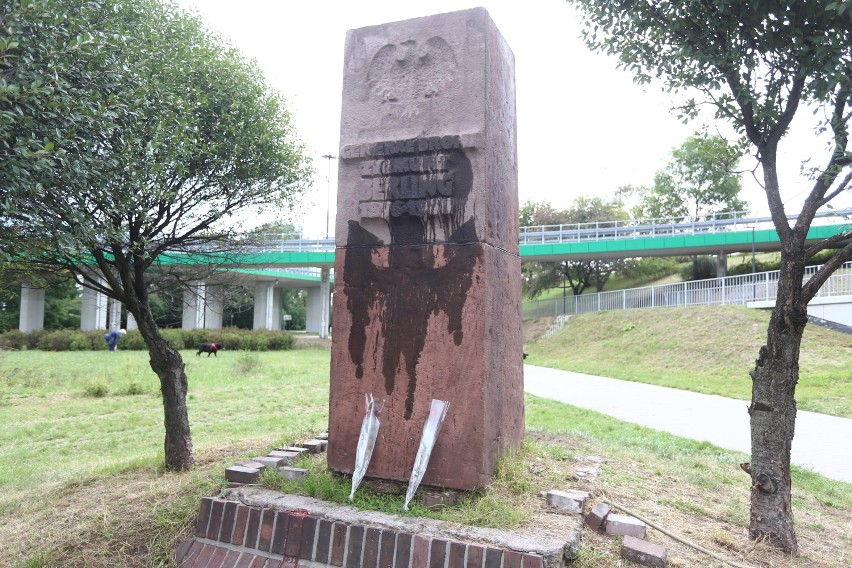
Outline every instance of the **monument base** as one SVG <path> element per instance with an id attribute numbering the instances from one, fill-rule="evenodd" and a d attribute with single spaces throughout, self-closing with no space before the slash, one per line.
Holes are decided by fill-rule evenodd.
<path id="1" fill-rule="evenodd" d="M 366 477 L 408 482 L 433 399 L 449 401 L 449 409 L 434 446 L 422 484 L 464 490 L 485 486 L 491 481 L 499 454 L 519 447 L 524 435 L 522 333 L 515 291 L 520 289 L 520 257 L 482 243 L 446 244 L 337 248 L 336 265 L 346 277 L 336 281 L 330 396 L 328 464 L 335 471 L 352 474 L 367 394 L 382 402 L 381 425 Z"/>

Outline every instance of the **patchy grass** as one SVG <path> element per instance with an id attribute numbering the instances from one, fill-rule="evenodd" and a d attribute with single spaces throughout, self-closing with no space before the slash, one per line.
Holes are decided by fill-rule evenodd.
<path id="1" fill-rule="evenodd" d="M 247 366 L 235 351 L 214 359 L 187 357 L 190 386 L 190 416 L 198 462 L 193 471 L 172 475 L 162 472 L 162 410 L 152 374 L 142 353 L 4 353 L 0 361 L 0 418 L 5 425 L 0 444 L 0 564 L 16 568 L 129 566 L 136 567 L 173 566 L 171 557 L 178 542 L 191 534 L 200 497 L 220 492 L 225 467 L 326 428 L 329 353 L 323 349 L 261 353 Z M 551 489 L 586 489 L 595 501 L 607 497 L 730 559 L 754 566 L 795 567 L 838 567 L 852 564 L 852 487 L 796 468 L 793 472 L 795 514 L 802 557 L 792 560 L 747 539 L 749 479 L 737 466 L 745 456 L 706 444 L 682 439 L 551 401 L 526 397 L 527 441 L 517 454 L 502 460 L 493 485 L 468 495 L 460 504 L 434 513 L 415 503 L 412 513 L 476 525 L 531 531 L 540 526 L 556 531 L 568 518 L 545 510 L 540 493 Z M 328 474 L 320 457 L 305 457 L 312 474 L 303 486 L 278 485 L 281 489 L 304 492 L 331 501 L 348 503 L 349 478 Z M 600 568 L 623 565 L 618 556 L 619 540 L 586 531 L 582 555 L 575 565 L 584 568 Z M 366 482 L 356 495 L 355 506 L 400 514 L 405 492 Z M 670 549 L 670 566 L 715 566 L 708 558 L 651 530 L 648 538 Z M 583 481 L 576 469 L 590 465 L 589 455 L 606 460 L 596 481 Z M 102 379 L 110 388 L 102 399 L 84 395 L 85 386 Z"/>
<path id="2" fill-rule="evenodd" d="M 524 347 L 529 356 L 526 362 L 532 364 L 746 400 L 751 397 L 751 382 L 748 372 L 752 369 L 760 347 L 765 341 L 770 311 L 755 310 L 737 306 L 699 306 L 684 308 L 643 309 L 573 315 L 560 332 L 551 337 L 528 342 Z M 800 355 L 800 380 L 795 391 L 799 409 L 852 418 L 852 374 L 848 371 L 852 362 L 852 340 L 849 335 L 811 324 L 805 328 Z"/>

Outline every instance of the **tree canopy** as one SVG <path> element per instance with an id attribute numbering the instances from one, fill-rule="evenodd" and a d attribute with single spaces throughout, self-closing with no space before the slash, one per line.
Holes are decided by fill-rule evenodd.
<path id="1" fill-rule="evenodd" d="M 807 305 L 825 281 L 844 262 L 852 258 L 848 232 L 814 243 L 805 242 L 816 212 L 850 188 L 852 157 L 848 145 L 852 100 L 852 5 L 847 1 L 803 0 L 763 0 L 748 3 L 695 0 L 672 2 L 657 0 L 569 0 L 587 18 L 583 34 L 588 48 L 617 55 L 620 66 L 631 72 L 640 84 L 657 80 L 684 99 L 678 110 L 686 118 L 696 118 L 702 105 L 714 109 L 716 118 L 730 124 L 738 137 L 747 143 L 760 165 L 767 202 L 782 248 L 777 297 L 764 345 L 752 371 L 752 400 L 749 410 L 752 436 L 750 537 L 767 540 L 788 553 L 798 552 L 793 522 L 789 466 L 796 414 L 795 387 L 798 380 L 798 352 L 807 318 Z M 821 166 L 807 171 L 810 187 L 794 223 L 790 223 L 778 171 L 778 150 L 801 108 L 812 113 L 819 132 L 827 134 L 830 141 Z M 833 256 L 809 279 L 804 279 L 805 262 L 820 251 L 835 248 Z"/>
<path id="2" fill-rule="evenodd" d="M 189 251 L 198 254 L 221 249 L 240 230 L 238 215 L 291 204 L 308 181 L 311 166 L 293 128 L 283 98 L 268 85 L 257 66 L 222 39 L 206 29 L 199 18 L 157 0 L 11 0 L 3 3 L 0 15 L 0 245 L 4 254 L 30 269 L 71 274 L 80 282 L 121 302 L 134 317 L 151 354 L 151 364 L 161 381 L 166 417 L 166 466 L 180 470 L 192 464 L 192 450 L 185 404 L 186 380 L 182 358 L 160 337 L 148 302 L 151 273 L 165 256 Z"/>
<path id="3" fill-rule="evenodd" d="M 691 136 L 672 152 L 672 158 L 664 169 L 656 173 L 653 187 L 641 193 L 637 216 L 644 218 L 689 217 L 695 219 L 702 219 L 716 213 L 745 211 L 749 209 L 748 204 L 739 197 L 742 187 L 741 176 L 737 170 L 742 153 L 734 146 L 721 137 L 704 133 Z"/>

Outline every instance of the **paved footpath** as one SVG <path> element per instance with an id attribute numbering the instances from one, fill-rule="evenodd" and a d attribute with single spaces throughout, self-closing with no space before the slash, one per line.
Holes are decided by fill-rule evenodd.
<path id="1" fill-rule="evenodd" d="M 747 401 L 738 400 L 663 387 L 529 365 L 525 365 L 525 390 L 533 395 L 596 411 L 626 421 L 691 439 L 709 442 L 721 447 L 750 453 L 750 430 Z M 811 469 L 830 478 L 852 483 L 852 420 L 799 410 L 797 414 L 796 428 L 792 449 L 792 463 Z"/>

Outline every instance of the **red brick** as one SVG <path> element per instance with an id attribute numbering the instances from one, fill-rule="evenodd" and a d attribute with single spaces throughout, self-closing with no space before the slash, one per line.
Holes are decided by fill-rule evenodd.
<path id="1" fill-rule="evenodd" d="M 659 545 L 628 535 L 624 537 L 620 551 L 622 558 L 647 566 L 658 567 L 664 567 L 666 563 L 667 553 L 666 549 Z"/>
<path id="2" fill-rule="evenodd" d="M 523 560 L 523 568 L 543 568 L 543 559 L 541 556 L 532 554 L 525 554 Z"/>
<path id="3" fill-rule="evenodd" d="M 379 552 L 379 543 L 381 534 L 381 530 L 371 527 L 366 529 L 364 544 L 363 560 L 361 564 L 361 568 L 377 568 Z"/>
<path id="4" fill-rule="evenodd" d="M 448 568 L 465 568 L 465 554 L 466 548 L 465 544 L 458 542 L 451 542 L 450 544 Z"/>
<path id="5" fill-rule="evenodd" d="M 393 568 L 394 564 L 394 551 L 395 547 L 396 533 L 385 529 L 381 534 L 380 541 L 380 553 L 378 566 L 381 568 Z"/>
<path id="6" fill-rule="evenodd" d="M 206 537 L 210 514 L 212 507 L 213 499 L 209 497 L 206 497 L 201 499 L 197 521 L 195 535 L 201 537 Z"/>
<path id="7" fill-rule="evenodd" d="M 480 546 L 471 544 L 467 548 L 467 568 L 483 568 L 484 548 Z"/>
<path id="8" fill-rule="evenodd" d="M 447 540 L 437 539 L 432 539 L 430 549 L 431 549 L 429 563 L 430 568 L 444 568 L 447 549 Z"/>
<path id="9" fill-rule="evenodd" d="M 294 557 L 298 557 L 299 555 L 301 544 L 302 528 L 304 515 L 296 513 L 288 513 L 288 527 L 286 535 L 286 542 L 284 551 L 284 555 Z"/>
<path id="10" fill-rule="evenodd" d="M 192 566 L 194 567 L 197 566 L 200 568 L 206 568 L 210 559 L 217 549 L 216 547 L 211 545 L 205 544 L 202 548 L 198 556 Z"/>
<path id="11" fill-rule="evenodd" d="M 313 559 L 315 537 L 318 519 L 315 517 L 307 516 L 303 518 L 302 530 L 302 534 L 299 558 L 309 560 Z"/>
<path id="12" fill-rule="evenodd" d="M 246 528 L 248 523 L 249 507 L 240 504 L 237 511 L 233 535 L 232 536 L 232 544 L 240 546 L 244 544 Z"/>
<path id="13" fill-rule="evenodd" d="M 260 477 L 260 470 L 261 469 L 236 465 L 225 469 L 225 473 L 226 481 L 244 484 L 248 484 L 255 483 Z"/>
<path id="14" fill-rule="evenodd" d="M 213 502 L 206 538 L 213 540 L 218 540 L 224 508 L 224 501 L 217 500 Z"/>
<path id="15" fill-rule="evenodd" d="M 244 546 L 248 548 L 256 548 L 257 544 L 262 510 L 258 508 L 251 508 L 249 514 L 249 518 L 245 542 L 244 541 Z"/>
<path id="16" fill-rule="evenodd" d="M 613 535 L 629 535 L 640 539 L 645 537 L 646 531 L 646 527 L 645 523 L 627 515 L 623 515 L 612 513 L 607 516 L 605 524 L 605 533 Z"/>
<path id="17" fill-rule="evenodd" d="M 222 563 L 221 568 L 233 568 L 235 565 L 241 553 L 235 550 L 229 550 Z"/>
<path id="18" fill-rule="evenodd" d="M 193 540 L 190 547 L 187 551 L 183 559 L 179 564 L 180 568 L 186 568 L 191 567 L 200 553 L 204 545 L 202 543 Z"/>
<path id="19" fill-rule="evenodd" d="M 314 560 L 319 563 L 328 563 L 329 559 L 329 551 L 331 543 L 331 539 L 333 523 L 330 521 L 320 518 L 317 529 L 318 534 L 317 539 L 316 554 Z"/>
<path id="20" fill-rule="evenodd" d="M 395 556 L 396 562 L 395 566 L 408 567 L 411 555 L 412 539 L 412 535 L 407 533 L 398 533 L 396 540 L 396 551 Z"/>
<path id="21" fill-rule="evenodd" d="M 269 564 L 267 558 L 259 556 L 254 556 L 249 568 L 266 568 Z"/>
<path id="22" fill-rule="evenodd" d="M 214 552 L 207 564 L 207 568 L 221 568 L 224 559 L 228 552 L 228 549 L 215 547 Z"/>
<path id="23" fill-rule="evenodd" d="M 269 551 L 272 539 L 276 511 L 269 509 L 263 509 L 263 515 L 259 533 L 258 549 L 264 551 Z"/>
<path id="24" fill-rule="evenodd" d="M 232 534 L 234 530 L 235 520 L 238 504 L 238 503 L 231 501 L 225 504 L 222 520 L 222 527 L 220 535 L 220 541 L 224 543 L 230 543 L 232 540 Z"/>
<path id="25" fill-rule="evenodd" d="M 501 559 L 503 554 L 502 550 L 491 548 L 487 548 L 485 554 L 485 564 L 486 568 L 495 567 L 501 566 Z"/>
<path id="26" fill-rule="evenodd" d="M 298 568 L 299 559 L 294 557 L 285 556 L 281 562 L 281 564 L 276 568 Z"/>
<path id="27" fill-rule="evenodd" d="M 352 525 L 349 531 L 349 536 L 347 546 L 347 552 L 345 564 L 346 568 L 359 568 L 361 564 L 361 557 L 363 548 L 364 536 L 364 526 Z"/>
<path id="28" fill-rule="evenodd" d="M 505 550 L 503 554 L 503 568 L 521 568 L 522 564 L 522 554 L 515 551 L 509 550 Z"/>
<path id="29" fill-rule="evenodd" d="M 234 566 L 234 568 L 249 568 L 256 557 L 252 553 L 244 552 L 240 557 L 238 561 Z"/>
<path id="30" fill-rule="evenodd" d="M 415 534 L 412 549 L 412 568 L 426 568 L 430 565 L 428 563 L 429 549 L 429 538 L 419 536 Z"/>
<path id="31" fill-rule="evenodd" d="M 183 539 L 179 544 L 176 550 L 175 555 L 175 563 L 179 565 L 188 552 L 191 547 L 194 540 L 190 539 Z"/>
<path id="32" fill-rule="evenodd" d="M 346 549 L 346 545 L 347 525 L 340 523 L 335 523 L 334 525 L 332 546 L 331 553 L 330 564 L 336 566 L 342 566 Z"/>
<path id="33" fill-rule="evenodd" d="M 283 511 L 278 511 L 276 514 L 276 518 L 274 532 L 270 551 L 276 554 L 284 555 L 285 544 L 287 539 L 288 525 L 289 521 L 287 512 Z"/>
<path id="34" fill-rule="evenodd" d="M 596 531 L 601 529 L 604 525 L 605 521 L 611 510 L 611 508 L 605 503 L 597 503 L 585 517 L 585 522 L 591 529 Z"/>

